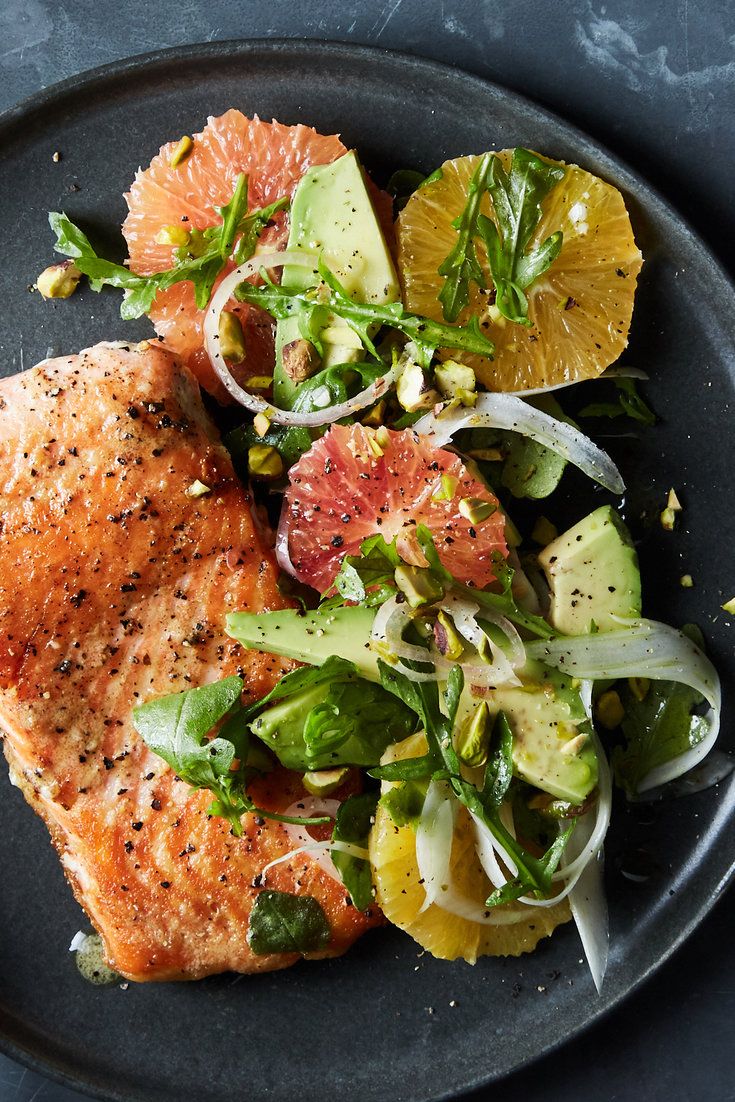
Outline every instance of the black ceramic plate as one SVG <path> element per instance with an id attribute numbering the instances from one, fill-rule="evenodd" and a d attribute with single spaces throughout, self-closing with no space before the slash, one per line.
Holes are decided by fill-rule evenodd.
<path id="1" fill-rule="evenodd" d="M 9 375 L 55 351 L 70 352 L 101 339 L 145 335 L 148 326 L 121 323 L 117 295 L 81 293 L 70 303 L 47 305 L 26 289 L 51 257 L 46 211 L 62 208 L 119 250 L 113 229 L 124 217 L 122 194 L 139 164 L 147 164 L 164 139 L 201 128 L 206 116 L 234 106 L 288 123 L 307 122 L 325 132 L 340 131 L 380 181 L 396 166 L 432 169 L 448 156 L 520 144 L 581 164 L 624 189 L 645 260 L 627 360 L 651 372 L 648 394 L 662 420 L 654 431 L 610 444 L 631 488 L 624 507 L 640 543 L 649 615 L 679 623 L 696 619 L 705 630 L 727 686 L 734 683 L 733 634 L 718 606 L 735 591 L 732 488 L 735 303 L 734 289 L 706 248 L 646 184 L 589 139 L 532 104 L 474 77 L 414 58 L 354 47 L 286 42 L 258 42 L 179 49 L 113 66 L 66 83 L 8 114 L 0 125 L 0 217 L 3 255 L 2 370 Z M 627 994 L 676 948 L 706 912 L 730 875 L 734 783 L 655 808 L 617 808 L 606 864 L 611 916 L 611 962 L 602 997 L 596 997 L 572 926 L 562 928 L 529 959 L 449 964 L 429 959 L 397 929 L 374 932 L 341 959 L 250 978 L 225 976 L 194 984 L 91 988 L 78 977 L 66 947 L 84 920 L 67 887 L 42 827 L 2 772 L 0 807 L 0 1032 L 4 1051 L 49 1075 L 104 1098 L 206 1101 L 234 1095 L 278 1099 L 423 1100 L 444 1098 L 501 1077 L 579 1031 Z M 680 531 L 671 536 L 640 516 L 655 517 L 671 484 L 687 505 Z M 620 874 L 638 845 L 651 855 L 646 882 L 635 883 Z M 569 512 L 580 516 L 601 497 L 571 478 Z M 677 579 L 685 570 L 695 577 L 695 589 L 681 590 Z"/>

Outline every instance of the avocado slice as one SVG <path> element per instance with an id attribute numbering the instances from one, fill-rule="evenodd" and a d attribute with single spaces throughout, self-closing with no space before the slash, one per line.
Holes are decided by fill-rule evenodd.
<path id="1" fill-rule="evenodd" d="M 376 654 L 368 645 L 375 614 L 374 609 L 356 605 L 303 613 L 294 608 L 262 613 L 231 612 L 226 618 L 226 632 L 246 647 L 296 659 L 318 667 L 330 656 L 337 655 L 354 663 L 361 677 L 380 683 Z"/>
<path id="2" fill-rule="evenodd" d="M 496 688 L 483 697 L 488 709 L 491 726 L 499 712 L 504 712 L 513 733 L 512 757 L 514 774 L 543 791 L 574 804 L 581 804 L 596 785 L 598 776 L 597 760 L 589 721 L 573 681 L 535 662 L 526 668 L 523 685 Z M 456 724 L 461 724 L 477 707 L 478 701 L 466 687 L 462 696 Z"/>
<path id="3" fill-rule="evenodd" d="M 325 261 L 349 294 L 362 302 L 383 304 L 399 300 L 400 288 L 394 265 L 369 195 L 360 162 L 352 150 L 330 164 L 313 166 L 302 177 L 295 192 L 291 206 L 288 248 L 321 253 Z M 323 348 L 322 367 L 363 359 L 363 352 L 352 330 L 339 318 L 332 318 L 322 335 Z M 284 371 L 282 355 L 284 347 L 301 337 L 296 317 L 277 322 L 276 335 L 276 364 L 274 376 L 274 400 L 281 408 L 291 408 L 298 387 Z M 281 283 L 285 288 L 303 291 L 314 285 L 314 273 L 308 268 L 284 266 Z"/>
<path id="4" fill-rule="evenodd" d="M 634 618 L 641 615 L 641 586 L 637 555 L 627 528 L 611 506 L 602 506 L 551 542 L 537 557 L 546 575 L 551 590 L 550 621 L 554 628 L 563 634 L 578 635 L 589 633 L 593 621 L 599 631 L 609 631 L 619 627 L 613 617 Z"/>

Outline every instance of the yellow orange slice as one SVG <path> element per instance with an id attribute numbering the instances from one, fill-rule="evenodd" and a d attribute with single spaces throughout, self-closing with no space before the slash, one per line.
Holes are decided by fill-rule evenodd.
<path id="1" fill-rule="evenodd" d="M 454 351 L 446 354 L 470 364 L 486 387 L 498 391 L 518 391 L 595 377 L 618 358 L 627 343 L 637 279 L 642 262 L 622 195 L 616 188 L 574 165 L 567 165 L 564 179 L 550 192 L 542 204 L 542 216 L 530 246 L 538 245 L 558 229 L 564 232 L 561 253 L 546 272 L 528 289 L 530 327 L 504 320 L 493 307 L 492 283 L 481 243 L 477 253 L 488 280 L 489 293 L 471 284 L 469 303 L 456 322 L 463 325 L 475 313 L 497 346 L 494 360 Z M 398 258 L 407 309 L 442 321 L 442 307 L 437 297 L 443 282 L 437 270 L 456 243 L 457 234 L 451 223 L 465 208 L 469 183 L 480 157 L 466 156 L 443 163 L 440 177 L 415 192 L 398 218 Z M 485 193 L 480 209 L 489 217 L 494 218 L 491 200 Z M 498 154 L 507 172 L 510 168 L 511 149 Z"/>

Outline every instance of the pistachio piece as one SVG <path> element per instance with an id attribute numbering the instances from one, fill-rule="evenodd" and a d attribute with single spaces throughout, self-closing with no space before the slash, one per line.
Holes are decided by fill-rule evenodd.
<path id="1" fill-rule="evenodd" d="M 386 403 L 385 399 L 381 399 L 362 419 L 362 424 L 371 427 L 377 427 L 382 426 L 385 417 L 386 407 Z"/>
<path id="2" fill-rule="evenodd" d="M 254 417 L 253 426 L 258 436 L 262 438 L 267 434 L 271 426 L 271 422 L 264 412 L 260 412 Z"/>
<path id="3" fill-rule="evenodd" d="M 232 312 L 223 310 L 220 316 L 218 325 L 219 349 L 222 356 L 227 360 L 236 364 L 242 363 L 246 355 L 246 349 L 243 329 L 239 318 Z"/>
<path id="4" fill-rule="evenodd" d="M 396 396 L 403 409 L 410 412 L 431 408 L 439 401 L 439 394 L 429 383 L 426 374 L 418 364 L 410 362 L 399 377 L 396 383 Z"/>
<path id="5" fill-rule="evenodd" d="M 282 364 L 284 372 L 293 382 L 300 383 L 311 377 L 319 368 L 321 364 L 321 359 L 314 345 L 309 341 L 303 338 L 299 338 L 288 343 L 282 348 Z"/>
<path id="6" fill-rule="evenodd" d="M 403 564 L 396 568 L 394 574 L 396 585 L 405 596 L 411 608 L 416 609 L 440 599 L 444 596 L 444 589 L 440 582 L 432 576 L 429 569 Z"/>
<path id="7" fill-rule="evenodd" d="M 440 609 L 433 630 L 435 643 L 439 653 L 452 661 L 460 660 L 464 652 L 464 645 L 461 637 L 457 631 L 451 617 Z"/>
<path id="8" fill-rule="evenodd" d="M 272 480 L 282 476 L 284 469 L 283 458 L 274 446 L 263 444 L 253 444 L 248 451 L 248 472 L 251 477 L 260 480 Z"/>
<path id="9" fill-rule="evenodd" d="M 472 368 L 450 359 L 445 361 L 437 366 L 434 371 L 434 375 L 437 386 L 443 397 L 448 399 L 457 397 L 462 399 L 462 394 L 470 394 L 476 391 L 476 377 Z"/>
<path id="10" fill-rule="evenodd" d="M 189 244 L 190 238 L 189 232 L 182 225 L 169 224 L 161 227 L 155 238 L 155 243 L 160 245 L 181 247 Z"/>
<path id="11" fill-rule="evenodd" d="M 687 573 L 682 575 L 679 580 L 680 586 L 684 588 L 692 588 L 694 585 L 694 581 L 692 575 Z"/>
<path id="12" fill-rule="evenodd" d="M 439 501 L 446 501 L 450 500 L 454 497 L 459 481 L 456 477 L 444 474 L 441 477 L 441 486 L 432 495 L 432 500 Z"/>
<path id="13" fill-rule="evenodd" d="M 190 136 L 186 135 L 179 140 L 172 153 L 168 164 L 173 168 L 177 168 L 187 160 L 193 149 L 194 142 Z"/>
<path id="14" fill-rule="evenodd" d="M 735 597 L 734 597 L 722 604 L 722 609 L 732 615 L 735 615 Z"/>
<path id="15" fill-rule="evenodd" d="M 596 704 L 595 712 L 598 722 L 607 730 L 613 730 L 619 726 L 625 715 L 624 709 L 618 692 L 614 690 L 608 690 L 601 695 Z"/>
<path id="16" fill-rule="evenodd" d="M 314 796 L 325 796 L 331 794 L 343 783 L 349 772 L 349 768 L 345 767 L 306 772 L 303 776 L 304 789 Z"/>
<path id="17" fill-rule="evenodd" d="M 466 518 L 472 525 L 478 525 L 485 521 L 497 511 L 497 505 L 480 498 L 462 498 L 459 503 L 458 507 L 460 514 Z"/>
<path id="18" fill-rule="evenodd" d="M 211 488 L 198 479 L 197 479 L 189 485 L 185 491 L 186 496 L 193 498 L 198 498 L 210 493 L 211 492 Z"/>
<path id="19" fill-rule="evenodd" d="M 455 740 L 455 748 L 458 756 L 463 763 L 471 767 L 481 766 L 487 760 L 491 730 L 490 716 L 487 703 L 481 700 L 469 718 L 460 729 Z"/>
<path id="20" fill-rule="evenodd" d="M 246 380 L 246 385 L 249 390 L 266 390 L 270 388 L 273 382 L 273 375 L 259 375 L 257 376 L 252 376 Z"/>
<path id="21" fill-rule="evenodd" d="M 39 276 L 36 285 L 39 292 L 44 299 L 67 299 L 73 294 L 77 287 L 82 274 L 72 260 L 67 260 L 47 267 Z"/>
<path id="22" fill-rule="evenodd" d="M 681 511 L 683 507 L 674 488 L 671 488 L 668 493 L 667 502 L 667 507 L 671 509 L 675 512 Z"/>
<path id="23" fill-rule="evenodd" d="M 668 531 L 673 531 L 676 519 L 676 513 L 674 509 L 667 506 L 660 514 L 660 523 L 663 528 Z"/>

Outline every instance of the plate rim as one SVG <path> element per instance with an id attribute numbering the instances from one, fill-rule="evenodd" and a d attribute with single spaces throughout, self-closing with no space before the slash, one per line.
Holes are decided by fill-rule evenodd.
<path id="1" fill-rule="evenodd" d="M 563 129 L 581 153 L 587 151 L 614 170 L 617 181 L 625 190 L 642 189 L 656 213 L 674 221 L 695 249 L 705 253 L 713 275 L 735 299 L 735 276 L 731 274 L 702 235 L 661 192 L 623 158 L 573 123 L 531 98 L 468 69 L 409 52 L 332 39 L 276 36 L 221 40 L 174 46 L 127 56 L 78 73 L 40 89 L 0 112 L 0 139 L 20 124 L 34 119 L 47 106 L 57 107 L 65 98 L 120 79 L 132 73 L 176 60 L 192 59 L 202 64 L 222 56 L 233 57 L 262 53 L 272 55 L 289 53 L 334 58 L 345 54 L 366 60 L 375 57 L 441 77 L 454 76 L 490 91 Z M 676 953 L 713 910 L 735 878 L 735 855 L 709 894 L 664 950 L 629 986 L 593 1012 L 568 1037 L 553 1041 L 498 1078 L 483 1078 L 459 1089 L 461 1093 L 501 1082 L 535 1064 L 598 1025 L 644 985 Z M 40 1056 L 17 1041 L 11 1040 L 0 1025 L 0 1053 L 54 1082 L 85 1095 L 111 1102 L 131 1102 L 135 1096 L 89 1080 L 84 1081 L 66 1071 L 63 1062 Z M 427 1097 L 426 1102 L 446 1102 L 459 1096 L 456 1091 Z M 735 808 L 735 781 L 729 787 L 728 819 L 732 819 Z"/>

